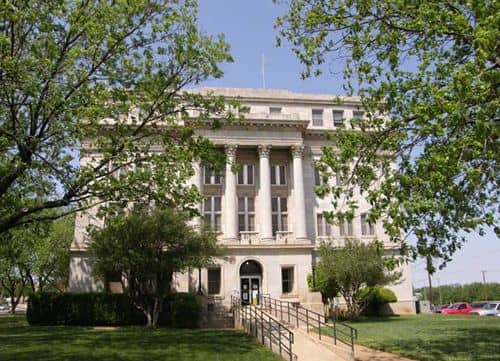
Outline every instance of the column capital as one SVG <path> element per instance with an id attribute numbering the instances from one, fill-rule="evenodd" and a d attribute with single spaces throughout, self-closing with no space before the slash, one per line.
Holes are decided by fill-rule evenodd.
<path id="1" fill-rule="evenodd" d="M 229 157 L 234 158 L 236 155 L 237 145 L 235 144 L 227 144 L 224 146 L 225 150 L 225 154 Z"/>
<path id="2" fill-rule="evenodd" d="M 271 149 L 273 147 L 270 145 L 258 145 L 258 149 L 259 157 L 262 158 L 269 158 Z"/>
<path id="3" fill-rule="evenodd" d="M 302 158 L 304 153 L 304 145 L 300 144 L 296 144 L 291 147 L 292 154 L 294 158 Z"/>

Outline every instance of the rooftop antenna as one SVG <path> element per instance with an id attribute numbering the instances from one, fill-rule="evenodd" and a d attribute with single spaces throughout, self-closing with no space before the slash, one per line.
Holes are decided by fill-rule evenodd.
<path id="1" fill-rule="evenodd" d="M 265 77 L 265 58 L 263 53 L 261 59 L 262 76 L 262 84 L 264 89 L 266 88 Z"/>

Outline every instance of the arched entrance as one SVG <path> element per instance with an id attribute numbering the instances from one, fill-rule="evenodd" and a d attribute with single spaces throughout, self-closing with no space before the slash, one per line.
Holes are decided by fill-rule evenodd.
<path id="1" fill-rule="evenodd" d="M 261 290 L 262 280 L 262 269 L 261 265 L 257 262 L 253 260 L 246 260 L 240 267 L 239 273 L 240 275 L 240 287 L 241 301 L 243 305 L 247 305 L 252 304 L 256 305 L 259 303 L 259 299 Z"/>

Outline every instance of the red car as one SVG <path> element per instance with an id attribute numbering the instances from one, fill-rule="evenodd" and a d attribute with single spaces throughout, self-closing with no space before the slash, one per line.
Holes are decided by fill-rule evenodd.
<path id="1" fill-rule="evenodd" d="M 456 303 L 447 308 L 442 309 L 441 312 L 443 314 L 457 314 L 466 315 L 470 313 L 474 308 L 472 308 L 470 304 L 466 302 L 459 302 L 461 303 Z"/>

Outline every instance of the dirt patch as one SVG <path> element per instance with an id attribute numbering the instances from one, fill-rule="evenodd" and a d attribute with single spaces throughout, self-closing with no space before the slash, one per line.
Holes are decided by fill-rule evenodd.
<path id="1" fill-rule="evenodd" d="M 96 326 L 91 328 L 92 331 L 111 331 L 119 329 L 117 328 L 119 327 L 109 326 Z"/>

